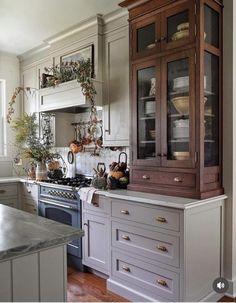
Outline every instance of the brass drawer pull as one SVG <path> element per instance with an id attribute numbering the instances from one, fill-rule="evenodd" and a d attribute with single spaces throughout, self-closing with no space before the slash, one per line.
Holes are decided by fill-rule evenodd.
<path id="1" fill-rule="evenodd" d="M 93 203 L 91 204 L 95 207 L 99 207 L 99 204 L 97 203 Z"/>
<path id="2" fill-rule="evenodd" d="M 0 190 L 0 194 L 4 194 L 6 191 L 7 190 Z"/>
<path id="3" fill-rule="evenodd" d="M 150 176 L 146 175 L 144 175 L 142 176 L 143 180 L 150 180 Z"/>
<path id="4" fill-rule="evenodd" d="M 129 215 L 129 211 L 124 209 L 122 211 L 121 209 L 121 214 Z"/>
<path id="5" fill-rule="evenodd" d="M 179 177 L 175 177 L 174 180 L 174 182 L 181 183 L 183 182 L 183 179 Z"/>
<path id="6" fill-rule="evenodd" d="M 127 266 L 123 265 L 122 268 L 124 271 L 129 272 L 130 272 L 130 268 Z"/>
<path id="7" fill-rule="evenodd" d="M 167 223 L 167 220 L 163 217 L 158 217 L 156 220 L 159 222 L 163 223 Z"/>
<path id="8" fill-rule="evenodd" d="M 122 235 L 122 239 L 127 240 L 125 241 L 130 241 L 130 237 L 127 235 Z"/>
<path id="9" fill-rule="evenodd" d="M 164 252 L 168 252 L 167 248 L 165 246 L 159 245 L 158 244 L 157 249 Z"/>
<path id="10" fill-rule="evenodd" d="M 166 281 L 160 279 L 156 281 L 158 282 L 157 283 L 161 285 L 162 286 L 167 287 L 168 286 L 166 282 Z"/>

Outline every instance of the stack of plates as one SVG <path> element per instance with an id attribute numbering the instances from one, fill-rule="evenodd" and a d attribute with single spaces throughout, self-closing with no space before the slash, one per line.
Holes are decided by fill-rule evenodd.
<path id="1" fill-rule="evenodd" d="M 153 116 L 155 113 L 155 103 L 157 102 L 153 101 L 147 101 L 145 104 L 145 114 L 149 116 Z"/>
<path id="2" fill-rule="evenodd" d="M 173 88 L 175 91 L 182 90 L 185 88 L 189 88 L 189 76 L 185 76 L 183 77 L 179 77 L 174 79 L 173 82 Z"/>
<path id="3" fill-rule="evenodd" d="M 173 127 L 173 139 L 188 139 L 189 137 L 189 119 L 183 120 L 185 119 L 179 119 L 174 122 L 175 127 Z"/>
<path id="4" fill-rule="evenodd" d="M 189 36 L 189 22 L 184 22 L 186 23 L 182 23 L 177 26 L 177 32 L 172 35 L 171 40 L 174 41 L 184 38 Z"/>

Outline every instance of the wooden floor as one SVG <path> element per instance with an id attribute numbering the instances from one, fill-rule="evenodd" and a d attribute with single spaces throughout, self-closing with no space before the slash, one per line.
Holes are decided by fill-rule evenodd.
<path id="1" fill-rule="evenodd" d="M 128 302 L 127 300 L 111 292 L 106 289 L 106 280 L 91 273 L 87 273 L 79 272 L 71 268 L 68 268 L 68 278 L 67 301 L 70 302 Z M 236 297 L 235 299 L 224 296 L 219 302 L 236 302 Z"/>
<path id="2" fill-rule="evenodd" d="M 128 302 L 127 300 L 111 292 L 106 289 L 106 280 L 91 273 L 85 273 L 76 271 L 69 267 L 68 272 L 68 276 L 67 299 L 68 302 Z"/>

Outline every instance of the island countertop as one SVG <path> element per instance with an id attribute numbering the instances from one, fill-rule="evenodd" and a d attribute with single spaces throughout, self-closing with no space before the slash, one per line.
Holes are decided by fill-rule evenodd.
<path id="1" fill-rule="evenodd" d="M 84 231 L 48 219 L 30 214 L 20 210 L 9 207 L 4 205 L 0 205 L 0 262 L 9 259 L 13 258 L 36 251 L 59 245 L 65 244 L 84 235 Z"/>

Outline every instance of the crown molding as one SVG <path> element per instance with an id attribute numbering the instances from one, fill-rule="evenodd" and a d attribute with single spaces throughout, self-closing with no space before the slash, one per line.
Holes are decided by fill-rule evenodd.
<path id="1" fill-rule="evenodd" d="M 103 19 L 101 14 L 97 14 L 97 15 L 87 19 L 63 31 L 59 33 L 44 40 L 43 43 L 36 47 L 18 56 L 18 59 L 21 61 L 26 59 L 50 48 L 56 43 L 75 34 L 84 30 L 90 27 L 95 26 L 103 25 Z"/>
<path id="2" fill-rule="evenodd" d="M 108 23 L 116 20 L 123 17 L 127 17 L 128 19 L 128 11 L 126 9 L 122 8 L 118 8 L 118 9 L 108 14 L 104 15 L 103 14 L 103 18 L 104 24 L 107 24 Z"/>

